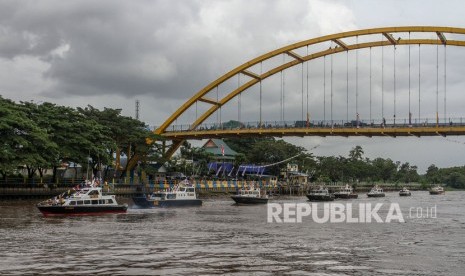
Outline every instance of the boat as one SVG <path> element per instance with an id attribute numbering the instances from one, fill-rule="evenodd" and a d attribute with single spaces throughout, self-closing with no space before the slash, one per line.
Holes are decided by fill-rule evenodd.
<path id="1" fill-rule="evenodd" d="M 408 188 L 403 187 L 399 192 L 399 196 L 411 196 L 411 194 L 410 190 L 406 189 Z"/>
<path id="2" fill-rule="evenodd" d="M 429 191 L 431 195 L 436 195 L 445 194 L 444 188 L 441 186 L 438 185 L 434 187 Z"/>
<path id="3" fill-rule="evenodd" d="M 340 191 L 334 193 L 334 197 L 337 198 L 347 199 L 358 198 L 358 194 L 357 194 L 353 192 L 353 188 L 346 184 L 344 188 L 343 186 L 340 190 Z"/>
<path id="4" fill-rule="evenodd" d="M 259 187 L 255 187 L 255 186 L 256 185 L 252 184 L 248 186 L 247 185 L 240 189 L 236 195 L 231 196 L 231 197 L 235 202 L 237 204 L 266 204 L 268 201 L 268 196 L 266 195 L 262 195 L 262 193 Z"/>
<path id="5" fill-rule="evenodd" d="M 334 195 L 330 194 L 327 188 L 324 188 L 320 186 L 319 188 L 311 190 L 307 195 L 306 193 L 307 198 L 311 201 L 333 201 L 334 199 Z"/>
<path id="6" fill-rule="evenodd" d="M 148 195 L 136 196 L 132 198 L 134 204 L 141 208 L 179 207 L 202 206 L 202 200 L 198 199 L 196 194 L 195 187 L 186 180 L 176 185 L 172 189 L 168 189 L 154 192 Z"/>
<path id="7" fill-rule="evenodd" d="M 378 185 L 374 186 L 367 194 L 368 197 L 385 197 L 385 194 L 382 188 L 378 187 Z"/>
<path id="8" fill-rule="evenodd" d="M 125 213 L 128 208 L 128 204 L 118 204 L 114 195 L 104 195 L 102 192 L 102 188 L 91 186 L 81 188 L 77 187 L 70 190 L 51 199 L 38 203 L 37 207 L 44 216 L 63 215 L 96 215 L 110 213 Z"/>

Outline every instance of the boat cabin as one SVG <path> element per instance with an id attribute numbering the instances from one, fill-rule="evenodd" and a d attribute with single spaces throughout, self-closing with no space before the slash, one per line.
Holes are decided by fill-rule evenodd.
<path id="1" fill-rule="evenodd" d="M 177 188 L 177 186 L 174 190 L 170 191 L 164 191 L 152 193 L 149 197 L 149 199 L 156 200 L 162 200 L 191 199 L 196 199 L 195 187 L 181 187 Z"/>
<path id="2" fill-rule="evenodd" d="M 69 203 L 65 205 L 73 206 L 82 205 L 117 205 L 116 201 L 112 198 L 108 199 L 77 199 L 69 200 Z"/>

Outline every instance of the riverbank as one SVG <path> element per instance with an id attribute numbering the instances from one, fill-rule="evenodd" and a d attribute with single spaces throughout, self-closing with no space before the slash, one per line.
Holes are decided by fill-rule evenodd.
<path id="1" fill-rule="evenodd" d="M 43 185 L 19 184 L 9 185 L 0 185 L 0 200 L 12 200 L 41 199 L 50 198 L 67 191 L 75 186 Z M 246 181 L 215 181 L 211 183 L 195 182 L 194 184 L 197 192 L 201 198 L 208 198 L 227 197 L 238 192 L 236 191 L 245 185 L 251 184 Z M 310 190 L 321 185 L 327 187 L 330 192 L 335 192 L 346 185 L 343 183 L 333 183 L 329 184 L 321 183 L 314 183 L 302 185 L 283 185 L 272 187 L 266 183 L 260 184 L 266 192 L 270 194 L 284 196 L 282 195 L 304 196 Z M 135 184 L 120 184 L 108 185 L 103 188 L 104 192 L 112 193 L 119 197 L 129 198 L 135 195 L 147 194 L 157 190 L 169 188 L 171 184 L 164 183 L 155 185 Z M 399 191 L 403 186 L 413 191 L 422 190 L 426 190 L 424 186 L 419 183 L 410 183 L 402 185 L 398 183 L 359 183 L 353 185 L 355 193 L 367 193 L 374 185 L 378 185 L 388 192 Z M 458 189 L 446 188 L 446 191 Z"/>

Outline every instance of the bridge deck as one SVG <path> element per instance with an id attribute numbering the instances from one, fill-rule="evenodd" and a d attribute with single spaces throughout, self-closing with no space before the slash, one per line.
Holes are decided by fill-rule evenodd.
<path id="1" fill-rule="evenodd" d="M 211 138 L 226 137 L 271 136 L 276 137 L 295 136 L 299 137 L 310 136 L 340 136 L 344 137 L 355 136 L 364 136 L 368 137 L 379 136 L 395 137 L 400 136 L 414 136 L 418 137 L 425 136 L 450 136 L 465 135 L 465 125 L 454 126 L 396 126 L 376 127 L 345 127 L 333 128 L 329 127 L 281 128 L 243 128 L 233 129 L 193 130 L 165 132 L 161 135 L 170 139 L 206 139 Z"/>

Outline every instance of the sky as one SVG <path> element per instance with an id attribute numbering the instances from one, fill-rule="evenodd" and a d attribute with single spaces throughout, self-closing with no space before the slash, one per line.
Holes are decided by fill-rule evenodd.
<path id="1" fill-rule="evenodd" d="M 121 108 L 124 115 L 135 116 L 135 101 L 140 100 L 140 119 L 151 126 L 159 126 L 180 106 L 198 91 L 225 73 L 255 57 L 289 44 L 316 37 L 346 31 L 378 27 L 415 25 L 465 27 L 465 19 L 462 1 L 392 1 L 270 0 L 197 0 L 122 1 L 114 0 L 85 1 L 39 0 L 1 0 L 0 5 L 0 96 L 16 101 L 51 102 L 72 107 L 85 106 Z M 368 158 L 381 157 L 417 165 L 422 173 L 431 163 L 441 167 L 465 165 L 465 139 L 461 137 L 383 138 L 371 138 L 305 137 L 284 139 L 292 143 L 309 149 L 319 144 L 312 152 L 316 155 L 337 155 L 347 156 L 351 148 L 360 145 Z M 334 91 L 334 119 L 345 119 L 346 90 L 345 55 L 334 55 L 333 80 L 328 79 L 330 58 L 326 58 L 326 89 L 323 89 L 323 59 L 309 63 L 310 98 L 309 109 L 313 119 L 322 119 L 322 94 L 328 92 L 330 82 Z M 429 97 L 422 98 L 422 117 L 434 118 L 436 79 L 436 47 L 422 47 L 421 67 L 418 64 L 418 46 L 411 47 L 412 96 L 417 98 L 418 72 L 421 68 L 423 93 Z M 447 117 L 465 117 L 465 111 L 460 110 L 465 100 L 462 94 L 465 49 L 447 49 Z M 285 73 L 285 119 L 300 120 L 302 111 L 300 69 L 296 67 Z M 396 49 L 396 82 L 398 119 L 408 115 L 408 47 Z M 369 117 L 368 91 L 369 77 L 369 50 L 360 50 L 356 57 L 354 52 L 349 54 L 350 68 L 354 68 L 356 59 L 359 68 L 360 112 L 363 120 Z M 263 84 L 266 95 L 263 100 L 263 115 L 269 120 L 280 120 L 280 76 Z M 386 104 L 386 117 L 392 116 L 393 75 L 393 48 L 384 47 L 384 53 Z M 381 49 L 373 49 L 373 118 L 380 118 L 380 93 Z M 258 91 L 252 89 L 241 101 L 241 117 L 257 122 Z M 237 103 L 223 108 L 222 121 L 238 118 Z M 350 112 L 352 118 L 354 103 L 354 70 L 350 70 Z M 443 87 L 443 48 L 439 50 L 439 87 Z M 178 123 L 188 123 L 194 111 L 190 110 Z M 417 114 L 419 105 L 412 99 L 412 113 Z"/>

